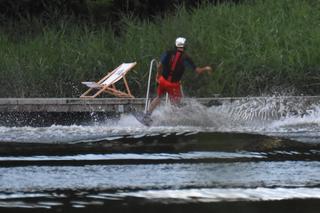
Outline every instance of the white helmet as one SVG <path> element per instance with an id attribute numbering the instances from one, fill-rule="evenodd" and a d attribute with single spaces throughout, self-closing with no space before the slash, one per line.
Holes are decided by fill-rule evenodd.
<path id="1" fill-rule="evenodd" d="M 178 37 L 175 42 L 176 47 L 181 48 L 185 47 L 186 42 L 186 38 L 180 37 Z"/>

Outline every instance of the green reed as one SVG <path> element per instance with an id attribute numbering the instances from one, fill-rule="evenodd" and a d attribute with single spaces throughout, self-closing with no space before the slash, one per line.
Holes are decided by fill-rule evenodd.
<path id="1" fill-rule="evenodd" d="M 152 20 L 137 20 L 135 17 L 124 15 L 121 24 L 121 33 L 116 35 L 109 26 L 102 25 L 98 26 L 90 23 L 82 23 L 71 18 L 62 18 L 55 23 L 47 24 L 35 19 L 27 20 L 23 23 L 9 23 L 0 30 L 0 84 L 0 97 L 78 97 L 86 88 L 81 85 L 80 81 L 97 80 L 113 68 L 123 62 L 137 61 L 138 65 L 133 72 L 128 74 L 128 79 L 134 95 L 141 97 L 145 94 L 150 60 L 154 58 L 159 59 L 162 52 L 173 47 L 174 41 L 177 36 L 185 36 L 188 40 L 187 50 L 198 66 L 210 64 L 216 68 L 218 64 L 223 63 L 212 75 L 205 75 L 199 76 L 187 69 L 183 82 L 185 95 L 191 96 L 210 96 L 217 93 L 227 96 L 242 96 L 268 94 L 285 90 L 293 90 L 301 94 L 317 94 L 320 90 L 319 60 L 320 56 L 320 2 L 311 0 L 256 0 L 238 4 L 203 5 L 189 12 L 183 7 L 161 18 L 157 17 Z"/>

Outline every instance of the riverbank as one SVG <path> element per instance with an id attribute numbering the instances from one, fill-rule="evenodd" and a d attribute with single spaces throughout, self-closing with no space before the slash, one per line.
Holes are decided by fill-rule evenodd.
<path id="1" fill-rule="evenodd" d="M 320 3 L 306 0 L 275 0 L 267 1 L 257 0 L 238 4 L 203 5 L 190 11 L 182 7 L 175 12 L 152 21 L 136 19 L 130 16 L 124 16 L 121 22 L 121 32 L 118 36 L 109 28 L 104 25 L 92 25 L 70 17 L 64 17 L 54 23 L 48 24 L 35 18 L 17 22 L 9 22 L 0 29 L 0 46 L 2 50 L 0 56 L 0 68 L 1 80 L 0 97 L 78 97 L 84 89 L 80 82 L 92 80 L 96 81 L 122 62 L 138 61 L 138 66 L 134 71 L 128 74 L 129 83 L 133 89 L 132 93 L 137 97 L 143 97 L 146 90 L 147 72 L 151 58 L 159 58 L 163 51 L 172 47 L 175 38 L 182 35 L 188 38 L 188 51 L 198 65 L 212 64 L 216 68 L 219 63 L 224 62 L 211 76 L 197 76 L 191 72 L 187 72 L 183 82 L 185 94 L 191 96 L 209 96 L 213 94 L 221 94 L 225 96 L 242 96 L 281 93 L 289 93 L 309 95 L 320 93 L 319 80 L 320 30 L 318 26 Z"/>

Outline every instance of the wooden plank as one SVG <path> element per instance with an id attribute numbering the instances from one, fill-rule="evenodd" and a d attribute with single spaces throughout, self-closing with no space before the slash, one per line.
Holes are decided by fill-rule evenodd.
<path id="1" fill-rule="evenodd" d="M 131 107 L 140 109 L 144 109 L 145 98 L 85 98 L 87 99 L 79 98 L 0 98 L 0 113 L 11 112 L 41 112 L 39 111 L 48 112 L 52 111 L 55 112 L 71 112 L 75 111 L 79 112 L 83 111 L 84 112 L 88 111 L 93 112 L 98 111 L 102 112 L 107 111 L 111 112 L 117 110 L 119 105 L 123 105 L 125 109 L 125 113 L 127 108 Z M 252 100 L 264 100 L 267 98 L 265 97 L 208 97 L 206 98 L 195 98 L 191 99 L 201 104 L 208 105 L 215 105 L 215 103 L 230 103 L 236 101 L 244 102 Z M 302 101 L 308 105 L 316 104 L 320 104 L 320 96 L 289 96 L 285 97 L 268 97 L 274 101 L 289 101 L 299 103 Z M 189 98 L 184 98 L 185 102 L 189 100 Z"/>

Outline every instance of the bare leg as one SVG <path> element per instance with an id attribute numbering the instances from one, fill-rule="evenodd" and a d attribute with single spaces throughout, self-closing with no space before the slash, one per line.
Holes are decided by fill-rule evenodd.
<path id="1" fill-rule="evenodd" d="M 154 98 L 150 104 L 149 108 L 147 113 L 149 114 L 153 114 L 152 113 L 157 106 L 161 103 L 161 99 L 158 95 L 156 98 Z"/>

